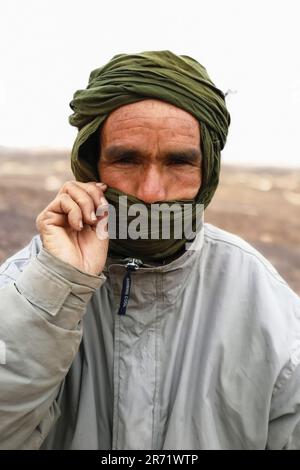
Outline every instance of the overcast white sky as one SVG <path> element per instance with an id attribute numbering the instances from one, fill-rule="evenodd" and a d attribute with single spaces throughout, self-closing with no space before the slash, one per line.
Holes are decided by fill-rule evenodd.
<path id="1" fill-rule="evenodd" d="M 0 145 L 19 147 L 71 147 L 76 133 L 67 120 L 70 113 L 69 103 L 75 90 L 86 86 L 90 71 L 106 62 L 117 53 L 167 49 L 192 56 L 205 66 L 216 85 L 223 90 L 237 90 L 226 100 L 233 120 L 223 158 L 226 162 L 300 166 L 299 138 L 300 134 L 300 27 L 300 0 L 294 0 L 153 0 L 147 2 L 140 0 L 80 0 L 0 0 Z"/>

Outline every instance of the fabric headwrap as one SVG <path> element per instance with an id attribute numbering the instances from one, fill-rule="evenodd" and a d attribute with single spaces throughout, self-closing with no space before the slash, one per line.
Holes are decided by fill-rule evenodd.
<path id="1" fill-rule="evenodd" d="M 115 56 L 106 65 L 91 72 L 87 89 L 76 91 L 70 104 L 73 113 L 69 119 L 70 124 L 78 128 L 78 133 L 72 149 L 71 160 L 71 167 L 77 181 L 85 182 L 92 181 L 100 181 L 97 168 L 99 156 L 99 129 L 105 120 L 111 112 L 124 105 L 147 99 L 156 99 L 170 103 L 188 112 L 196 118 L 200 124 L 202 160 L 202 183 L 194 202 L 202 203 L 206 208 L 211 200 L 219 182 L 220 164 L 220 154 L 226 142 L 230 120 L 230 116 L 226 106 L 224 93 L 214 85 L 204 67 L 191 57 L 184 55 L 179 56 L 169 51 L 154 51 L 134 54 L 119 54 Z"/>

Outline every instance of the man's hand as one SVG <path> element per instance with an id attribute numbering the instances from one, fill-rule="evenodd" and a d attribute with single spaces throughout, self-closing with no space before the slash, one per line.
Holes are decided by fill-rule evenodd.
<path id="1" fill-rule="evenodd" d="M 36 226 L 40 233 L 43 245 L 50 253 L 73 266 L 89 274 L 97 275 L 102 272 L 107 257 L 108 245 L 108 237 L 101 241 L 96 234 L 96 226 L 101 217 L 97 219 L 95 213 L 98 207 L 107 204 L 103 194 L 107 185 L 100 183 L 82 183 L 75 181 L 69 181 L 64 184 L 53 201 L 36 217 Z"/>

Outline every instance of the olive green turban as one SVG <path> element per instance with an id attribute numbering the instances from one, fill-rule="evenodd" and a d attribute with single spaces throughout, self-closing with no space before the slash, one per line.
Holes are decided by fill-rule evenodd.
<path id="1" fill-rule="evenodd" d="M 78 128 L 78 134 L 72 150 L 71 165 L 76 180 L 83 182 L 94 181 L 99 181 L 97 166 L 99 155 L 99 128 L 111 112 L 124 105 L 147 99 L 156 99 L 170 103 L 190 113 L 199 121 L 201 132 L 201 148 L 203 157 L 202 168 L 202 184 L 196 201 L 203 203 L 205 207 L 209 204 L 218 184 L 220 168 L 220 153 L 225 144 L 230 122 L 230 116 L 226 107 L 224 93 L 215 86 L 209 77 L 205 68 L 195 60 L 185 55 L 178 56 L 169 51 L 155 51 L 136 54 L 119 54 L 113 57 L 111 61 L 102 67 L 91 72 L 87 89 L 76 91 L 70 105 L 74 112 L 69 119 L 70 124 Z"/>

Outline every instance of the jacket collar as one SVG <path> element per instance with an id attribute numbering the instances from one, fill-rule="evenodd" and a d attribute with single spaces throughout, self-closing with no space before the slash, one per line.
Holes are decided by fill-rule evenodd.
<path id="1" fill-rule="evenodd" d="M 185 252 L 170 262 L 166 263 L 155 263 L 151 264 L 143 263 L 139 270 L 139 271 L 156 272 L 167 272 L 176 270 L 181 269 L 185 266 L 191 264 L 197 256 L 197 254 L 200 255 L 202 251 L 204 240 L 204 224 L 201 229 L 196 236 L 192 243 L 190 243 Z M 108 273 L 108 272 L 112 266 L 125 266 L 129 259 L 108 257 L 106 263 L 104 270 L 104 274 Z"/>

